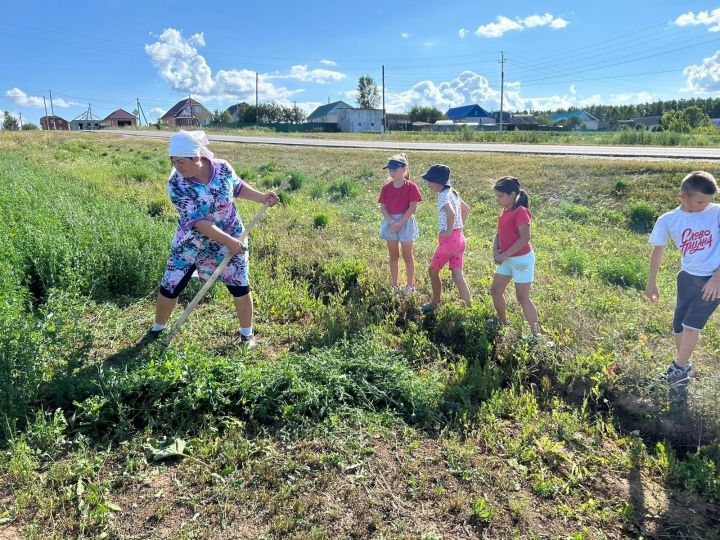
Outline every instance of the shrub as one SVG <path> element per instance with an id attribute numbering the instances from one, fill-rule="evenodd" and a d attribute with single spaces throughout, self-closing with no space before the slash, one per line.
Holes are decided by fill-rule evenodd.
<path id="1" fill-rule="evenodd" d="M 645 260 L 632 257 L 613 257 L 606 258 L 598 265 L 598 275 L 605 281 L 611 284 L 627 287 L 632 287 L 640 290 L 644 290 L 647 282 L 648 268 Z"/>
<path id="2" fill-rule="evenodd" d="M 630 228 L 638 232 L 649 232 L 652 228 L 654 223 L 657 218 L 657 213 L 653 206 L 645 201 L 636 201 L 630 205 L 629 212 L 629 220 Z"/>
<path id="3" fill-rule="evenodd" d="M 315 181 L 310 188 L 309 194 L 312 199 L 320 199 L 325 195 L 326 189 L 325 185 L 320 181 Z"/>
<path id="4" fill-rule="evenodd" d="M 587 223 L 590 219 L 592 215 L 591 209 L 584 205 L 568 203 L 562 203 L 560 207 L 561 213 L 563 216 L 570 220 L 582 223 Z"/>
<path id="5" fill-rule="evenodd" d="M 356 183 L 352 179 L 345 177 L 341 177 L 333 182 L 328 188 L 328 193 L 333 200 L 337 200 L 356 197 L 359 193 L 359 189 Z"/>
<path id="6" fill-rule="evenodd" d="M 293 196 L 285 191 L 280 193 L 279 193 L 278 197 L 279 199 L 279 203 L 285 206 L 292 204 L 293 198 Z"/>
<path id="7" fill-rule="evenodd" d="M 582 249 L 576 246 L 572 246 L 561 253 L 559 263 L 562 270 L 567 274 L 580 276 L 584 275 L 589 263 L 589 255 Z"/>
<path id="8" fill-rule="evenodd" d="M 627 194 L 629 188 L 629 184 L 625 179 L 620 179 L 616 181 L 613 189 L 613 193 L 617 196 L 622 196 Z"/>
<path id="9" fill-rule="evenodd" d="M 326 227 L 329 223 L 329 216 L 324 213 L 316 213 L 313 218 L 313 225 L 315 228 L 322 229 Z"/>
<path id="10" fill-rule="evenodd" d="M 302 172 L 294 170 L 289 173 L 291 177 L 288 188 L 290 191 L 294 191 L 299 190 L 302 186 L 308 179 L 307 175 Z"/>

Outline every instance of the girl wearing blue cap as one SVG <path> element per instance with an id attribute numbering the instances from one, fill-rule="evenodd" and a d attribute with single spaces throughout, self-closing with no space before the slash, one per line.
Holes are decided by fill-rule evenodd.
<path id="1" fill-rule="evenodd" d="M 388 246 L 391 278 L 391 283 L 395 291 L 413 294 L 415 286 L 413 248 L 414 242 L 419 236 L 419 231 L 415 218 L 417 203 L 423 199 L 418 187 L 414 182 L 410 181 L 408 161 L 404 154 L 399 154 L 391 157 L 384 169 L 388 169 L 389 177 L 387 182 L 382 188 L 378 200 L 381 212 L 384 218 L 380 230 L 380 238 L 386 241 Z M 401 290 L 398 281 L 400 251 L 405 262 L 407 282 L 405 287 Z"/>

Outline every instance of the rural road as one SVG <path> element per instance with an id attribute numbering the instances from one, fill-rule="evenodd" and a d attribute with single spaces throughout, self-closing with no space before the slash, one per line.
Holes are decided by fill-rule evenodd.
<path id="1" fill-rule="evenodd" d="M 451 143 L 431 142 L 346 140 L 324 139 L 311 139 L 276 137 L 255 137 L 224 135 L 207 135 L 210 141 L 234 143 L 290 146 L 377 149 L 416 151 L 467 152 L 488 152 L 567 156 L 630 158 L 712 160 L 720 160 L 720 148 L 710 147 L 692 147 L 616 146 L 517 144 L 499 143 Z M 132 131 L 128 130 L 112 130 L 101 132 L 129 136 L 163 138 L 169 138 L 173 132 Z"/>

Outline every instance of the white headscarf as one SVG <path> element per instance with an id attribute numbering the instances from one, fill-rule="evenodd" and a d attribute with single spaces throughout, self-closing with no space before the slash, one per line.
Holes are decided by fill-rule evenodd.
<path id="1" fill-rule="evenodd" d="M 196 131 L 189 131 L 181 130 L 171 136 L 169 144 L 169 157 L 195 157 L 200 156 L 212 159 L 214 155 L 206 146 L 209 142 L 205 132 L 200 130 Z"/>

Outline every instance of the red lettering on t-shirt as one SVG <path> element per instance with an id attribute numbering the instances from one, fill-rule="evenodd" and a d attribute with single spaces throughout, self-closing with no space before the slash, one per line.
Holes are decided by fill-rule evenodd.
<path id="1" fill-rule="evenodd" d="M 683 256 L 689 255 L 705 249 L 711 247 L 713 239 L 712 232 L 708 229 L 695 232 L 692 229 L 688 228 L 681 233 L 681 244 L 680 249 Z"/>

